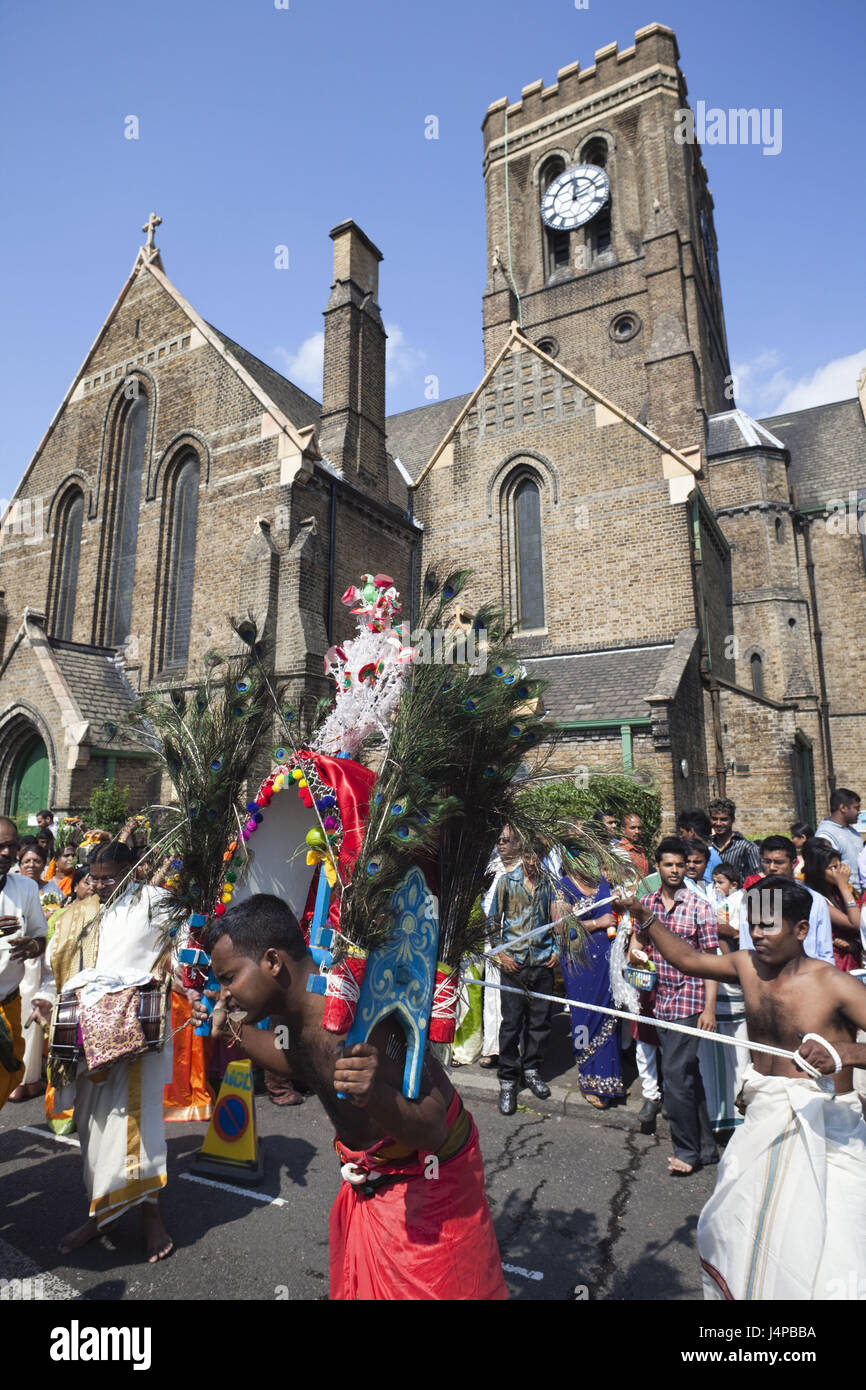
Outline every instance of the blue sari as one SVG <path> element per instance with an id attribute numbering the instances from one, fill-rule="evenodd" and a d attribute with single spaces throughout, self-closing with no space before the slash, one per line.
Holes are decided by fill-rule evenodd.
<path id="1" fill-rule="evenodd" d="M 578 1008 L 570 1007 L 572 1038 L 581 1092 L 609 1099 L 626 1095 L 622 1081 L 619 1042 L 619 1020 Z M 614 1007 L 610 986 L 609 959 L 612 942 L 603 928 L 586 935 L 586 965 L 571 960 L 563 953 L 561 967 L 568 997 L 607 1007 Z M 559 889 L 568 904 L 580 907 L 609 898 L 611 889 L 603 877 L 594 896 L 586 898 L 569 878 L 560 876 Z M 610 904 L 604 904 L 584 914 L 580 920 L 585 922 L 599 918 L 610 911 Z"/>

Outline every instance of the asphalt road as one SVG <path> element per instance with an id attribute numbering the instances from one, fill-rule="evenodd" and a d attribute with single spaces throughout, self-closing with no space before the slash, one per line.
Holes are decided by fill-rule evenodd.
<path id="1" fill-rule="evenodd" d="M 173 1124 L 168 1127 L 169 1183 L 163 1198 L 165 1219 L 177 1246 L 171 1259 L 155 1267 L 143 1262 L 138 1215 L 132 1212 L 108 1235 L 67 1257 L 57 1253 L 57 1238 L 87 1216 L 77 1145 L 57 1141 L 46 1128 L 42 1100 L 5 1106 L 0 1116 L 0 1279 L 41 1278 L 43 1298 L 101 1300 L 213 1299 L 262 1300 L 325 1300 L 327 1296 L 327 1216 L 340 1179 L 329 1122 L 313 1097 L 297 1108 L 279 1109 L 260 1096 L 255 1104 L 266 1169 L 259 1195 L 204 1186 L 185 1177 L 205 1131 L 204 1125 Z M 586 1114 L 546 1115 L 522 1107 L 512 1119 L 501 1116 L 491 1095 L 468 1100 L 480 1130 L 490 1200 L 511 1297 L 522 1300 L 698 1300 L 702 1296 L 694 1236 L 698 1215 L 714 1184 L 714 1168 L 680 1181 L 668 1177 L 665 1159 L 670 1149 L 664 1124 L 657 1138 L 636 1132 L 633 1108 L 618 1110 L 598 1120 L 587 1106 Z"/>

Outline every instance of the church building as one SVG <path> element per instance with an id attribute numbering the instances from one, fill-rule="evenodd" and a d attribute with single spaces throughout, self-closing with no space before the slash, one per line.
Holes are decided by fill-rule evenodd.
<path id="1" fill-rule="evenodd" d="M 668 812 L 731 795 L 746 834 L 781 829 L 796 816 L 816 822 L 834 785 L 861 786 L 866 740 L 866 554 L 866 373 L 849 400 L 756 422 L 734 404 L 711 198 L 699 145 L 678 140 L 688 94 L 673 31 L 652 23 L 623 52 L 611 43 L 583 70 L 577 62 L 488 108 L 483 124 L 488 279 L 482 296 L 484 375 L 468 394 L 385 415 L 385 335 L 379 304 L 379 249 L 351 219 L 333 228 L 334 275 L 327 307 L 321 404 L 204 320 L 165 274 L 151 214 L 145 244 L 4 516 L 0 576 L 0 809 L 81 808 L 106 775 L 131 786 L 133 805 L 154 795 L 151 767 L 121 726 L 136 691 L 195 678 L 206 650 L 229 640 L 228 615 L 252 613 L 273 644 L 275 675 L 296 696 L 324 695 L 323 654 L 353 623 L 339 597 L 364 571 L 387 570 L 411 607 L 425 563 L 442 558 L 475 571 L 464 600 L 504 604 L 526 666 L 545 681 L 546 718 L 560 734 L 551 770 L 578 777 L 624 769 L 653 774 Z"/>

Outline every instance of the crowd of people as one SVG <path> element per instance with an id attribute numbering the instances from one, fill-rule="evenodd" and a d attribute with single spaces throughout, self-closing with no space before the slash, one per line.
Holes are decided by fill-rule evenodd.
<path id="1" fill-rule="evenodd" d="M 545 1076 L 555 997 L 567 1003 L 578 1086 L 588 1105 L 601 1110 L 624 1102 L 631 1045 L 641 1090 L 640 1129 L 651 1134 L 663 1105 L 671 1130 L 670 1175 L 681 1179 L 722 1160 L 715 1194 L 702 1215 L 699 1240 L 707 1297 L 786 1297 L 802 1275 L 816 1298 L 816 1278 L 865 1253 L 862 1188 L 866 1142 L 857 1083 L 866 1073 L 866 1000 L 859 974 L 866 949 L 866 848 L 857 829 L 860 796 L 842 788 L 832 795 L 829 816 L 815 828 L 798 822 L 755 843 L 735 830 L 736 807 L 728 798 L 678 813 L 675 831 L 649 846 L 640 814 L 604 812 L 587 828 L 577 823 L 557 844 L 525 841 L 509 824 L 499 834 L 481 904 L 490 943 L 483 961 L 465 961 L 462 1012 L 450 1058 L 432 1053 L 418 1108 L 375 1080 L 394 1068 L 397 1024 L 334 1056 L 299 1046 L 276 1053 L 272 1035 L 255 1027 L 279 1005 L 300 1035 L 319 1038 L 322 996 L 305 988 L 314 968 L 306 942 L 285 903 L 259 895 L 214 922 L 207 941 L 224 995 L 247 1008 L 244 1024 L 232 1032 L 224 1013 L 207 1044 L 212 1063 L 224 1066 L 232 1040 L 265 1071 L 275 1103 L 295 1103 L 314 1090 L 337 1123 L 344 1177 L 384 1163 L 380 1136 L 464 1165 L 449 1171 L 467 1198 L 461 1277 L 480 1299 L 505 1297 L 486 1203 L 477 1133 L 440 1061 L 498 1068 L 500 1111 L 511 1116 L 523 1085 L 541 1100 L 551 1095 Z M 166 962 L 159 871 L 141 869 L 146 837 L 141 817 L 131 817 L 117 837 L 67 819 L 55 840 L 52 813 L 44 811 L 32 836 L 20 837 L 14 822 L 0 817 L 0 936 L 8 938 L 0 962 L 0 1103 L 31 1099 L 43 1092 L 44 1032 L 53 1001 L 82 975 L 170 979 L 173 1047 L 116 1062 L 105 1071 L 79 1070 L 46 1094 L 46 1114 L 55 1129 L 77 1125 L 90 1204 L 88 1219 L 63 1237 L 62 1252 L 76 1250 L 133 1205 L 141 1207 L 147 1257 L 155 1263 L 173 1249 L 157 1203 L 166 1175 L 165 1119 L 209 1117 L 211 1104 L 202 1044 L 186 1025 L 205 1016 L 200 991 L 188 990 Z M 755 1187 L 764 1156 L 796 1133 L 809 1133 L 809 1168 L 798 1149 L 789 1162 L 800 1175 L 773 1207 L 775 1258 L 759 1270 L 750 1263 L 766 1229 L 765 1193 Z M 332 1217 L 333 1297 L 441 1296 L 390 1292 L 339 1230 L 339 1201 Z M 621 945 L 623 922 L 640 1015 L 623 1020 L 615 1014 L 610 953 Z M 818 1135 L 828 1164 L 825 1199 L 808 1201 Z M 791 1195 L 800 1204 L 797 1251 L 786 1246 Z M 434 1288 L 444 1276 L 435 1253 L 417 1288 Z M 367 1106 L 362 1122 L 332 1092 Z M 480 1242 L 491 1254 L 485 1278 L 473 1249 Z"/>
<path id="2" fill-rule="evenodd" d="M 723 955 L 753 948 L 745 895 L 771 874 L 802 882 L 811 899 L 805 953 L 847 972 L 861 969 L 866 948 L 866 849 L 857 829 L 860 797 L 847 788 L 832 795 L 830 815 L 815 828 L 799 822 L 756 843 L 735 830 L 736 805 L 725 797 L 677 814 L 676 832 L 651 848 L 644 844 L 641 815 L 604 811 L 591 826 L 614 857 L 630 865 L 644 883 L 643 901 L 674 931 L 702 951 Z M 547 847 L 522 844 L 510 826 L 503 826 L 490 869 L 493 879 L 482 902 L 492 941 L 499 949 L 485 961 L 483 1011 L 466 1007 L 453 1052 L 454 1063 L 498 1067 L 501 1113 L 514 1114 L 521 1083 L 542 1099 L 551 1093 L 541 1074 L 551 1029 L 551 1005 L 534 996 L 557 993 L 556 971 L 561 974 L 565 998 L 611 1008 L 610 955 L 620 916 L 605 872 L 592 874 L 579 844 L 549 853 Z M 716 1137 L 727 1135 L 742 1120 L 735 1105 L 748 1059 L 747 1047 L 723 1048 L 653 1029 L 652 1018 L 683 1022 L 699 1031 L 723 1033 L 746 1043 L 743 991 L 733 982 L 705 984 L 691 980 L 651 951 L 657 982 L 639 998 L 643 1020 L 624 1031 L 614 1018 L 571 1006 L 571 1032 L 579 1089 L 588 1103 L 600 1110 L 624 1101 L 623 1052 L 635 1044 L 634 1061 L 642 1090 L 641 1129 L 652 1132 L 664 1101 L 673 1133 L 672 1173 L 686 1174 L 717 1158 Z M 578 914 L 585 937 L 579 952 L 569 949 L 564 924 Z M 522 994 L 498 990 L 503 981 L 526 991 Z M 567 931 L 573 940 L 579 930 L 573 922 Z"/>

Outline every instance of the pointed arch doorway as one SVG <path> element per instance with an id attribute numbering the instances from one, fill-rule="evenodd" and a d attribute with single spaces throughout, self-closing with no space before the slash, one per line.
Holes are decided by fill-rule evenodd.
<path id="1" fill-rule="evenodd" d="M 25 745 L 15 760 L 10 779 L 10 814 L 15 817 L 36 813 L 46 807 L 48 803 L 50 776 L 49 756 L 44 742 L 38 735 L 34 735 Z"/>

